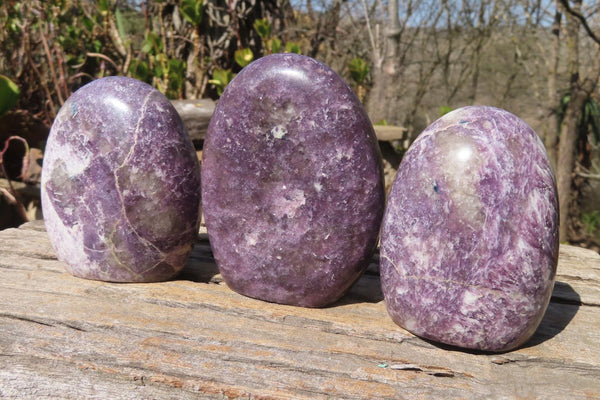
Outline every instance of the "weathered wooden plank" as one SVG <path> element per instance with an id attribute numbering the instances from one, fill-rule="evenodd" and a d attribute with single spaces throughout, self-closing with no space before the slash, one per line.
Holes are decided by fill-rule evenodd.
<path id="1" fill-rule="evenodd" d="M 408 130 L 404 127 L 389 125 L 374 125 L 374 129 L 378 140 L 381 141 L 386 141 L 403 140 L 407 139 L 406 135 Z"/>
<path id="2" fill-rule="evenodd" d="M 196 142 L 203 141 L 211 118 L 215 108 L 215 102 L 210 99 L 200 99 L 196 100 L 172 100 L 171 102 L 181 117 L 185 127 L 191 139 Z"/>
<path id="3" fill-rule="evenodd" d="M 600 255 L 566 246 L 561 247 L 557 288 L 547 313 L 534 338 L 519 350 L 503 354 L 480 354 L 437 345 L 419 339 L 393 324 L 385 312 L 377 274 L 366 274 L 345 298 L 330 308 L 308 309 L 266 303 L 238 295 L 223 285 L 206 240 L 200 241 L 181 276 L 169 282 L 146 284 L 117 284 L 83 280 L 67 275 L 55 257 L 41 224 L 36 223 L 0 232 L 0 398 L 198 398 L 311 398 L 381 399 L 398 398 L 565 398 L 591 398 L 600 397 L 600 317 L 598 307 L 597 275 Z"/>
<path id="4" fill-rule="evenodd" d="M 210 99 L 200 99 L 198 100 L 172 100 L 171 102 L 179 113 L 182 119 L 190 137 L 194 141 L 199 142 L 204 140 L 209 123 L 215 108 L 215 102 Z M 374 125 L 375 132 L 379 141 L 390 141 L 402 139 L 406 139 L 406 135 L 407 129 L 402 127 L 382 125 Z"/>
<path id="5" fill-rule="evenodd" d="M 555 294 L 565 300 L 587 305 L 600 306 L 600 255 L 590 250 L 572 246 L 560 246 L 560 262 L 557 273 L 559 282 L 555 287 Z M 569 290 L 567 286 L 571 286 L 574 290 Z"/>

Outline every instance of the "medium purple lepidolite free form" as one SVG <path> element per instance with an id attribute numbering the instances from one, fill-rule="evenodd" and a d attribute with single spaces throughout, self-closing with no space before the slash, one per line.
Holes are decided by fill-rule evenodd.
<path id="1" fill-rule="evenodd" d="M 146 282 L 166 280 L 182 269 L 197 236 L 199 220 L 200 184 L 199 164 L 192 144 L 176 111 L 164 95 L 145 83 L 126 77 L 108 77 L 91 82 L 74 93 L 61 108 L 53 124 L 46 147 L 42 177 L 42 203 L 45 222 L 49 237 L 59 259 L 65 263 L 68 271 L 77 277 L 116 282 Z"/>
<path id="2" fill-rule="evenodd" d="M 310 307 L 324 306 L 337 300 L 358 278 L 367 266 L 376 244 L 383 211 L 384 197 L 380 154 L 372 126 L 358 99 L 345 82 L 327 66 L 311 58 L 294 54 L 277 54 L 260 58 L 242 70 L 231 82 L 219 100 L 209 126 L 203 150 L 202 173 L 202 202 L 207 228 L 215 259 L 225 281 L 232 289 L 244 295 L 268 301 Z"/>
<path id="3" fill-rule="evenodd" d="M 558 203 L 554 176 L 543 145 L 533 130 L 515 115 L 497 108 L 474 106 L 459 109 L 447 114 L 428 127 L 415 141 L 405 155 L 392 187 L 382 227 L 381 250 L 381 273 L 382 287 L 388 311 L 395 322 L 414 334 L 436 341 L 461 347 L 489 351 L 506 351 L 521 345 L 531 337 L 539 324 L 547 307 L 553 286 L 558 256 Z"/>

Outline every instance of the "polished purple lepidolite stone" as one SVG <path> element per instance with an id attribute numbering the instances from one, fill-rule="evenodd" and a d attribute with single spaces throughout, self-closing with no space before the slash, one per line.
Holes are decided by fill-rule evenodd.
<path id="1" fill-rule="evenodd" d="M 555 179 L 543 145 L 534 131 L 523 121 L 509 112 L 492 107 L 474 106 L 459 109 L 447 114 L 428 127 L 409 148 L 401 164 L 391 190 L 382 228 L 381 249 L 381 273 L 382 287 L 388 311 L 395 322 L 416 335 L 455 346 L 490 351 L 505 351 L 519 346 L 531 337 L 539 324 L 547 307 L 553 286 L 558 256 L 558 206 Z"/>
<path id="2" fill-rule="evenodd" d="M 376 245 L 383 211 L 384 195 L 380 154 L 372 126 L 358 99 L 345 82 L 327 66 L 311 58 L 294 54 L 278 54 L 261 58 L 246 67 L 230 83 L 217 105 L 204 143 L 202 173 L 202 199 L 208 233 L 217 264 L 226 283 L 234 290 L 242 294 L 267 301 L 313 307 L 324 306 L 340 298 L 364 271 Z"/>
<path id="3" fill-rule="evenodd" d="M 47 143 L 43 166 L 41 194 L 44 218 L 49 237 L 59 259 L 65 263 L 68 271 L 78 277 L 115 282 L 148 282 L 168 279 L 182 269 L 197 236 L 199 219 L 200 183 L 199 164 L 192 144 L 176 111 L 164 95 L 145 83 L 126 77 L 110 77 L 93 81 L 75 92 L 61 108 L 53 124 Z"/>

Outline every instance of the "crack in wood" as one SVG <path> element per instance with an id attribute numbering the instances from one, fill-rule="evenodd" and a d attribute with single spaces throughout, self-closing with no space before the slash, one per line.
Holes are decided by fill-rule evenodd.
<path id="1" fill-rule="evenodd" d="M 4 318 L 22 321 L 24 322 L 36 324 L 49 327 L 64 327 L 78 331 L 83 332 L 87 332 L 87 330 L 79 326 L 62 321 L 44 321 L 39 319 L 35 319 L 30 317 L 25 317 L 9 314 L 4 313 L 0 314 L 0 318 Z"/>

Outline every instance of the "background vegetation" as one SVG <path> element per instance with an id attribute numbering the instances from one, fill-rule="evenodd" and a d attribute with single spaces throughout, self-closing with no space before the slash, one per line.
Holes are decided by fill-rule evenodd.
<path id="1" fill-rule="evenodd" d="M 12 136 L 24 137 L 27 143 L 14 139 L 9 146 L 42 147 L 49 128 L 60 106 L 75 89 L 92 80 L 106 75 L 126 75 L 150 83 L 172 99 L 217 98 L 235 73 L 254 59 L 266 54 L 285 51 L 302 53 L 326 62 L 353 86 L 374 122 L 405 126 L 406 137 L 394 144 L 399 152 L 403 151 L 423 128 L 446 111 L 468 104 L 484 104 L 506 108 L 530 123 L 544 140 L 556 171 L 561 201 L 561 239 L 599 247 L 600 173 L 598 82 L 600 75 L 600 5 L 598 1 L 569 0 L 231 0 L 0 0 L 0 115 L 0 147 Z M 2 154 L 3 174 L 23 179 L 22 170 L 11 171 L 11 161 Z"/>

